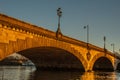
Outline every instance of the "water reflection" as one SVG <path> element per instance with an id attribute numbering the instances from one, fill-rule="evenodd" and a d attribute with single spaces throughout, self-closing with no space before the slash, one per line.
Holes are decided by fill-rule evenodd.
<path id="1" fill-rule="evenodd" d="M 116 72 L 83 72 L 85 73 L 79 72 L 64 72 L 60 71 L 62 72 L 58 71 L 54 72 L 56 71 L 36 71 L 35 73 L 34 80 L 119 80 L 120 78 L 120 73 Z"/>
<path id="2" fill-rule="evenodd" d="M 116 72 L 86 72 L 82 75 L 81 79 L 84 80 L 120 80 L 118 79 L 120 76 L 117 76 Z"/>
<path id="3" fill-rule="evenodd" d="M 120 73 L 118 72 L 87 72 L 71 71 L 45 71 L 39 70 L 35 71 L 35 67 L 28 66 L 30 67 L 22 66 L 0 66 L 0 80 L 120 80 Z"/>
<path id="4" fill-rule="evenodd" d="M 94 72 L 85 72 L 80 78 L 83 80 L 94 80 Z"/>
<path id="5" fill-rule="evenodd" d="M 63 71 L 36 71 L 35 73 L 34 80 L 75 80 L 79 78 L 83 73 L 79 72 L 75 72 Z"/>
<path id="6" fill-rule="evenodd" d="M 32 67 L 18 66 L 0 66 L 0 80 L 29 80 L 30 76 L 30 74 L 36 69 Z"/>

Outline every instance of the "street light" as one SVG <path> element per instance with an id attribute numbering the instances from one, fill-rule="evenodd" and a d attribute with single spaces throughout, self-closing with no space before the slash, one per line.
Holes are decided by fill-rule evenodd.
<path id="1" fill-rule="evenodd" d="M 104 52 L 106 52 L 107 51 L 106 46 L 106 37 L 105 35 L 103 39 L 104 41 Z"/>
<path id="2" fill-rule="evenodd" d="M 59 8 L 57 9 L 58 21 L 58 28 L 56 32 L 56 36 L 58 39 L 61 35 L 62 37 L 62 34 L 60 28 L 60 19 L 62 15 L 62 13 L 61 8 Z"/>
<path id="3" fill-rule="evenodd" d="M 91 56 L 90 52 L 89 51 L 89 25 L 85 26 L 84 25 L 84 29 L 87 29 L 87 51 L 88 49 L 87 55 L 87 59 L 90 60 Z"/>
<path id="4" fill-rule="evenodd" d="M 89 26 L 88 25 L 83 27 L 85 28 L 83 29 L 87 29 L 87 50 L 89 47 Z"/>
<path id="5" fill-rule="evenodd" d="M 104 38 L 104 51 L 106 48 L 106 37 L 104 36 L 103 40 Z"/>
<path id="6" fill-rule="evenodd" d="M 58 27 L 60 27 L 60 19 L 62 15 L 62 13 L 61 8 L 59 8 L 57 9 L 58 21 Z"/>
<path id="7" fill-rule="evenodd" d="M 103 39 L 104 41 L 104 51 L 106 57 L 107 48 L 106 50 L 106 37 L 105 35 Z"/>
<path id="8" fill-rule="evenodd" d="M 113 42 L 111 45 L 113 48 L 113 52 L 114 54 L 114 49 L 115 45 Z"/>

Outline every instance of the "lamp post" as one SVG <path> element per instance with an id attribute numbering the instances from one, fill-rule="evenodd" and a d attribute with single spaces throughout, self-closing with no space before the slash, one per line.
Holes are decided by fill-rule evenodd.
<path id="1" fill-rule="evenodd" d="M 106 57 L 107 48 L 106 50 L 106 37 L 105 35 L 103 39 L 104 41 L 104 51 Z"/>
<path id="2" fill-rule="evenodd" d="M 106 54 L 107 49 L 106 48 L 106 37 L 105 35 L 103 39 L 104 41 L 104 51 Z"/>
<path id="3" fill-rule="evenodd" d="M 87 50 L 89 47 L 89 26 L 88 25 L 83 27 L 85 28 L 83 29 L 87 29 Z"/>
<path id="4" fill-rule="evenodd" d="M 84 29 L 87 29 L 87 51 L 88 49 L 87 55 L 87 59 L 90 60 L 91 56 L 90 52 L 89 51 L 89 25 L 85 26 L 84 25 Z"/>
<path id="5" fill-rule="evenodd" d="M 106 37 L 104 36 L 103 40 L 104 38 L 104 51 L 106 48 Z"/>
<path id="6" fill-rule="evenodd" d="M 113 42 L 111 45 L 113 48 L 113 54 L 115 51 L 114 50 L 115 44 Z"/>
<path id="7" fill-rule="evenodd" d="M 62 13 L 61 8 L 59 8 L 57 9 L 58 21 L 58 28 L 56 32 L 56 36 L 58 40 L 62 35 L 60 28 L 60 19 L 62 15 Z"/>
<path id="8" fill-rule="evenodd" d="M 60 19 L 62 15 L 62 13 L 61 8 L 59 8 L 57 9 L 58 21 L 58 28 L 60 28 Z"/>

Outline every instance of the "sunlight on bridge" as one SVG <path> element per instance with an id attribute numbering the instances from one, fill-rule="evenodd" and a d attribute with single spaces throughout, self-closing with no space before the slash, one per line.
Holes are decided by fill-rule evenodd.
<path id="1" fill-rule="evenodd" d="M 88 44 L 89 46 L 89 61 L 88 58 L 88 54 L 87 56 L 88 51 L 87 47 L 87 43 L 79 40 L 74 39 L 70 37 L 64 35 L 58 34 L 55 32 L 42 28 L 38 26 L 27 23 L 23 21 L 18 20 L 14 18 L 1 14 L 0 15 L 0 60 L 2 60 L 8 56 L 14 53 L 18 53 L 28 58 L 34 62 L 37 67 L 46 68 L 60 68 L 75 69 L 79 69 L 85 71 L 90 71 L 98 69 L 109 69 L 116 70 L 117 68 L 117 66 L 120 62 L 120 58 L 114 55 L 112 52 L 108 51 L 104 51 L 104 49 L 94 45 L 90 44 Z"/>

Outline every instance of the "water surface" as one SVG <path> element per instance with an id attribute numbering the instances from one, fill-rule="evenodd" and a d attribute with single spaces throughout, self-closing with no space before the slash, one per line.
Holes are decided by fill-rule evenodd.
<path id="1" fill-rule="evenodd" d="M 29 67 L 25 66 L 0 66 L 0 80 L 120 80 L 120 73 L 118 72 L 87 72 L 71 71 L 50 71 L 36 70 L 34 66 L 27 66 Z"/>

